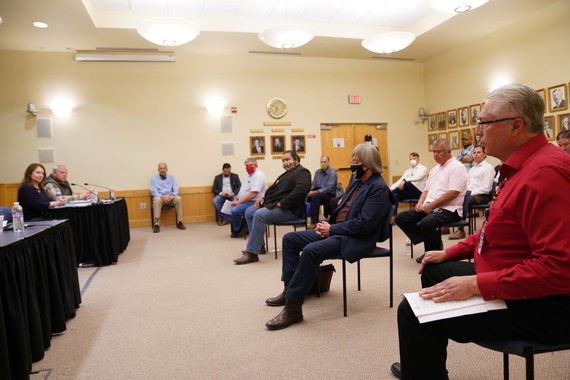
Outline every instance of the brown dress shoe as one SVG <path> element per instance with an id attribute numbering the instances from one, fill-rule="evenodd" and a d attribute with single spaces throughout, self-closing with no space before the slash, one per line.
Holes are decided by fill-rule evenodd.
<path id="1" fill-rule="evenodd" d="M 465 232 L 460 230 L 458 230 L 456 231 L 448 237 L 449 240 L 453 240 L 464 239 L 466 236 Z"/>
<path id="2" fill-rule="evenodd" d="M 259 260 L 259 258 L 257 254 L 253 254 L 248 252 L 246 252 L 243 256 L 239 258 L 234 260 L 234 261 L 237 265 L 250 264 L 248 263 L 258 262 Z"/>
<path id="3" fill-rule="evenodd" d="M 178 222 L 176 226 L 178 229 L 182 230 L 186 230 L 186 228 L 182 222 Z"/>
<path id="4" fill-rule="evenodd" d="M 267 252 L 265 246 L 262 246 L 259 253 L 257 254 L 266 254 Z M 244 250 L 240 251 L 245 255 L 248 251 Z"/>
<path id="5" fill-rule="evenodd" d="M 441 229 L 441 235 L 445 235 L 450 234 L 450 230 L 449 227 L 444 227 L 442 228 Z"/>
<path id="6" fill-rule="evenodd" d="M 287 301 L 285 307 L 277 316 L 266 323 L 266 327 L 270 330 L 278 330 L 286 328 L 293 324 L 298 323 L 303 321 L 302 307 L 302 303 Z"/>
<path id="7" fill-rule="evenodd" d="M 285 296 L 288 286 L 287 282 L 284 285 L 284 290 L 280 294 L 275 297 L 269 298 L 265 301 L 268 306 L 285 306 L 286 304 L 286 300 Z"/>

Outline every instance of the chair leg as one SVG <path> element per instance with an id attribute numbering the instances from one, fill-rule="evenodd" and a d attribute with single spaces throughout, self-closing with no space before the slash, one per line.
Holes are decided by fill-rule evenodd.
<path id="1" fill-rule="evenodd" d="M 360 267 L 360 260 L 358 260 L 357 263 L 357 279 L 358 291 L 361 291 L 361 284 Z"/>
<path id="2" fill-rule="evenodd" d="M 509 354 L 507 353 L 503 353 L 503 364 L 504 380 L 509 380 Z"/>
<path id="3" fill-rule="evenodd" d="M 534 350 L 532 346 L 528 347 L 526 347 L 525 352 L 525 358 L 526 376 L 526 380 L 534 380 Z"/>
<path id="4" fill-rule="evenodd" d="M 276 261 L 278 259 L 277 252 L 277 236 L 276 229 L 277 227 L 274 223 L 274 249 L 275 257 Z"/>
<path id="5" fill-rule="evenodd" d="M 346 262 L 343 258 L 342 260 L 342 264 L 343 280 L 343 284 L 342 282 L 343 288 L 343 305 L 344 317 L 347 317 L 347 302 L 346 279 Z"/>

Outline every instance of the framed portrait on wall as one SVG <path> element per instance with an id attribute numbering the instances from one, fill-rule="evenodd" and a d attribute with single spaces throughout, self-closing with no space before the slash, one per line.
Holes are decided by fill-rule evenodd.
<path id="1" fill-rule="evenodd" d="M 460 139 L 467 138 L 473 139 L 473 131 L 476 129 L 474 128 L 466 128 L 468 129 L 463 129 L 459 131 L 460 133 Z"/>
<path id="2" fill-rule="evenodd" d="M 449 137 L 450 149 L 454 150 L 459 149 L 460 149 L 459 136 L 459 131 L 451 131 L 453 132 L 449 132 Z"/>
<path id="3" fill-rule="evenodd" d="M 434 134 L 428 134 L 428 149 L 429 151 L 433 151 L 433 144 L 436 140 L 437 138 L 437 133 L 432 133 Z"/>
<path id="4" fill-rule="evenodd" d="M 475 125 L 477 124 L 477 120 L 479 117 L 479 116 L 481 109 L 481 104 L 474 104 L 469 107 L 470 123 L 471 125 Z"/>
<path id="5" fill-rule="evenodd" d="M 448 138 L 448 133 L 446 132 L 438 132 L 437 135 L 437 139 L 444 139 L 448 141 L 449 141 Z"/>
<path id="6" fill-rule="evenodd" d="M 436 114 L 432 114 L 428 115 L 428 131 L 435 131 L 436 129 Z"/>
<path id="7" fill-rule="evenodd" d="M 458 121 L 459 127 L 465 127 L 469 125 L 469 112 L 468 107 L 460 107 L 458 111 L 459 115 L 459 119 Z"/>
<path id="8" fill-rule="evenodd" d="M 282 153 L 286 150 L 285 147 L 285 136 L 283 135 L 273 135 L 270 137 L 271 145 L 271 154 L 277 154 Z"/>
<path id="9" fill-rule="evenodd" d="M 548 140 L 553 141 L 555 137 L 556 133 L 555 122 L 554 116 L 545 116 L 544 119 L 544 132 Z"/>
<path id="10" fill-rule="evenodd" d="M 475 146 L 480 145 L 481 145 L 481 136 L 478 136 L 476 133 L 476 128 L 472 128 L 473 142 Z"/>
<path id="11" fill-rule="evenodd" d="M 457 128 L 457 110 L 455 109 L 453 110 L 448 110 L 447 113 L 447 120 L 448 128 Z"/>
<path id="12" fill-rule="evenodd" d="M 303 135 L 292 135 L 291 138 L 291 149 L 298 153 L 306 153 L 305 142 L 305 136 Z"/>
<path id="13" fill-rule="evenodd" d="M 564 113 L 566 114 L 562 114 L 558 115 L 558 127 L 556 130 L 556 134 L 562 131 L 566 130 L 570 130 L 570 113 Z"/>
<path id="14" fill-rule="evenodd" d="M 442 113 L 438 113 L 438 130 L 445 130 L 447 126 L 446 123 L 446 113 L 444 112 L 440 112 Z"/>
<path id="15" fill-rule="evenodd" d="M 549 112 L 556 112 L 568 109 L 568 102 L 567 89 L 566 84 L 562 84 L 555 86 L 548 88 Z"/>
<path id="16" fill-rule="evenodd" d="M 263 136 L 250 136 L 250 151 L 253 156 L 258 156 L 265 155 L 265 137 Z"/>

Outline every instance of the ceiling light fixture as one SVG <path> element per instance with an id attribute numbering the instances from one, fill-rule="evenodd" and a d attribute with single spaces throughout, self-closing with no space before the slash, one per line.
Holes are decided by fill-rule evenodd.
<path id="1" fill-rule="evenodd" d="M 415 34 L 408 32 L 384 32 L 369 37 L 363 40 L 361 43 L 363 47 L 375 53 L 386 54 L 394 53 L 407 47 L 415 40 Z"/>
<path id="2" fill-rule="evenodd" d="M 136 30 L 145 39 L 155 44 L 163 46 L 177 46 L 185 44 L 196 38 L 200 33 L 199 27 L 195 24 L 187 20 L 181 18 L 167 17 L 161 18 L 154 18 L 146 20 L 139 24 Z"/>
<path id="3" fill-rule="evenodd" d="M 305 25 L 291 24 L 286 24 L 279 26 L 273 27 L 260 32 L 258 36 L 261 41 L 270 46 L 281 49 L 287 49 L 296 48 L 306 44 L 314 38 L 314 33 L 313 29 Z"/>
<path id="4" fill-rule="evenodd" d="M 40 21 L 36 21 L 32 23 L 34 27 L 42 29 L 44 28 L 48 28 L 48 24 Z"/>
<path id="5" fill-rule="evenodd" d="M 428 0 L 428 4 L 433 8 L 439 11 L 449 13 L 461 13 L 466 12 L 479 7 L 483 5 L 490 0 Z"/>

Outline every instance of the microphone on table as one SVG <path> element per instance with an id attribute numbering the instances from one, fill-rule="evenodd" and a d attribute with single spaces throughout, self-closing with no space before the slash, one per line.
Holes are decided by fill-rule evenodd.
<path id="1" fill-rule="evenodd" d="M 95 184 L 84 183 L 85 186 L 89 186 L 101 188 L 109 191 L 109 199 L 114 200 L 115 200 L 115 196 L 114 189 L 113 187 L 107 187 Z"/>

